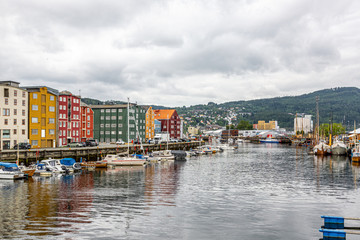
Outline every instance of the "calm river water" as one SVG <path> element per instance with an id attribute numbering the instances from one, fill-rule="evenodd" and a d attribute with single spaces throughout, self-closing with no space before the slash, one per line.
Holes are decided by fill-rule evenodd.
<path id="1" fill-rule="evenodd" d="M 29 180 L 0 182 L 0 237 L 22 239 L 254 239 L 269 240 L 288 239 L 319 239 L 322 235 L 317 231 L 323 223 L 320 215 L 337 215 L 349 217 L 360 217 L 359 166 L 353 166 L 347 158 L 337 157 L 319 158 L 307 155 L 306 149 L 272 144 L 242 144 L 237 150 L 214 155 L 192 158 L 185 162 L 169 162 L 149 165 L 145 167 L 133 167 L 91 171 L 84 171 L 80 174 L 45 178 L 39 176 Z"/>

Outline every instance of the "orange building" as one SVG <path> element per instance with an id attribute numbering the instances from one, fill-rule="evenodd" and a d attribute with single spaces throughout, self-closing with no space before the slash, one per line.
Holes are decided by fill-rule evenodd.
<path id="1" fill-rule="evenodd" d="M 29 140 L 32 148 L 56 147 L 57 143 L 57 111 L 58 91 L 54 89 L 43 86 L 38 87 L 23 87 L 28 91 L 29 105 Z"/>
<path id="2" fill-rule="evenodd" d="M 146 112 L 145 121 L 146 126 L 145 127 L 145 138 L 146 140 L 153 139 L 155 135 L 155 118 L 154 111 L 151 106 L 148 108 Z"/>

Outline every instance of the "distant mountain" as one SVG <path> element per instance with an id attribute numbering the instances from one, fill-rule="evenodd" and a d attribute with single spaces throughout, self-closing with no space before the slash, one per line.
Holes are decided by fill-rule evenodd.
<path id="1" fill-rule="evenodd" d="M 246 101 L 236 101 L 219 104 L 211 102 L 206 105 L 197 105 L 189 107 L 183 107 L 177 108 L 178 113 L 189 120 L 188 125 L 197 125 L 214 124 L 225 125 L 224 117 L 233 114 L 232 123 L 236 124 L 241 120 L 246 120 L 256 124 L 258 120 L 263 120 L 268 121 L 273 120 L 277 120 L 280 127 L 289 129 L 293 129 L 293 120 L 296 113 L 301 114 L 301 113 L 313 115 L 313 119 L 315 124 L 316 112 L 316 97 L 319 96 L 319 107 L 320 123 L 328 123 L 332 116 L 334 122 L 343 124 L 349 129 L 353 128 L 354 119 L 360 123 L 360 89 L 353 87 L 342 87 L 322 90 L 311 93 L 298 96 L 279 97 Z M 190 120 L 191 116 L 195 121 Z"/>
<path id="2" fill-rule="evenodd" d="M 114 100 L 101 101 L 96 99 L 88 98 L 82 98 L 81 101 L 86 104 L 91 105 L 110 105 L 123 104 L 127 104 L 127 102 Z M 154 105 L 149 105 L 154 109 L 166 109 L 169 107 Z"/>

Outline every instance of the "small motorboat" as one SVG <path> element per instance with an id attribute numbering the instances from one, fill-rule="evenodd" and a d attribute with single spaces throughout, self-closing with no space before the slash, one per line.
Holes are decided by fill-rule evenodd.
<path id="1" fill-rule="evenodd" d="M 148 162 L 147 161 L 144 157 L 138 157 L 143 155 L 133 155 L 127 156 L 113 155 L 109 154 L 101 161 L 107 163 L 107 167 L 120 166 L 135 166 L 144 165 Z"/>
<path id="2" fill-rule="evenodd" d="M 79 171 L 81 170 L 81 166 L 80 163 L 76 162 L 75 159 L 71 158 L 64 158 L 60 160 L 60 164 L 64 165 L 70 172 L 74 172 Z"/>
<path id="3" fill-rule="evenodd" d="M 25 178 L 25 177 L 24 173 L 20 170 L 17 164 L 13 163 L 8 163 L 0 162 L 0 179 L 8 179 L 13 180 Z"/>
<path id="4" fill-rule="evenodd" d="M 60 159 L 56 159 L 48 158 L 50 159 L 43 160 L 39 163 L 44 164 L 45 164 L 45 167 L 49 169 L 51 172 L 58 173 L 68 173 L 69 171 L 65 165 L 61 164 Z"/>
<path id="5" fill-rule="evenodd" d="M 107 167 L 107 163 L 106 162 L 98 161 L 85 161 L 80 163 L 81 167 L 88 168 L 105 168 Z"/>

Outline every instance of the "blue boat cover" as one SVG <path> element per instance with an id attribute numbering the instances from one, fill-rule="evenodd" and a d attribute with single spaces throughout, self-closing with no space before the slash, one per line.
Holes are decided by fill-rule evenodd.
<path id="1" fill-rule="evenodd" d="M 0 162 L 0 166 L 4 166 L 6 168 L 10 168 L 14 167 L 18 168 L 18 165 L 14 163 L 8 163 Z"/>
<path id="2" fill-rule="evenodd" d="M 71 158 L 64 158 L 60 160 L 60 163 L 66 166 L 73 166 L 74 163 L 76 163 L 75 159 Z"/>

